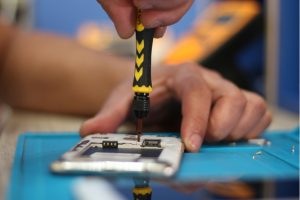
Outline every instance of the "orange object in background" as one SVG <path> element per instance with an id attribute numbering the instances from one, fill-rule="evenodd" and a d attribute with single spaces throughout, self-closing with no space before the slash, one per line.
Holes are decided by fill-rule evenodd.
<path id="1" fill-rule="evenodd" d="M 101 50 L 107 48 L 110 44 L 112 42 L 113 38 L 112 30 L 103 25 L 102 26 L 96 23 L 92 22 L 86 22 L 79 27 L 77 35 L 77 40 L 83 45 L 90 48 L 97 50 Z"/>
<path id="2" fill-rule="evenodd" d="M 194 28 L 180 39 L 166 56 L 163 63 L 172 64 L 176 64 L 191 61 L 200 62 L 212 54 L 238 33 L 251 21 L 260 13 L 260 7 L 258 3 L 254 1 L 222 1 L 211 4 L 200 17 L 196 22 Z"/>

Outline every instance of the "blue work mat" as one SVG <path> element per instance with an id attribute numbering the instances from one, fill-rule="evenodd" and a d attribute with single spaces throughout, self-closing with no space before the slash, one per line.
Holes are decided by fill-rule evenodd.
<path id="1" fill-rule="evenodd" d="M 181 166 L 176 176 L 172 181 L 178 183 L 185 182 L 238 180 L 247 181 L 274 180 L 283 180 L 298 179 L 299 167 L 299 128 L 289 132 L 264 133 L 263 137 L 267 142 L 262 145 L 244 142 L 230 143 L 223 143 L 212 145 L 204 145 L 199 153 L 184 153 Z M 23 134 L 19 137 L 8 193 L 7 195 L 8 199 L 73 199 L 72 190 L 72 183 L 79 177 L 68 175 L 54 175 L 49 170 L 50 163 L 55 160 L 77 143 L 80 139 L 78 133 L 51 133 L 44 134 L 38 133 L 27 133 Z M 132 185 L 126 186 L 125 181 L 119 183 L 130 192 Z"/>

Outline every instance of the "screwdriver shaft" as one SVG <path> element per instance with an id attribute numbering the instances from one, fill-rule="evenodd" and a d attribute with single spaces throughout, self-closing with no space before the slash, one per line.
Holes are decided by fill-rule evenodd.
<path id="1" fill-rule="evenodd" d="M 143 122 L 143 118 L 137 118 L 136 125 L 136 131 L 137 137 L 137 141 L 140 142 L 141 134 L 142 136 Z"/>

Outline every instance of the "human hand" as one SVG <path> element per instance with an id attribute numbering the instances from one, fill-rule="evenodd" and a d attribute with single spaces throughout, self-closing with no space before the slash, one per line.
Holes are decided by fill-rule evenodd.
<path id="1" fill-rule="evenodd" d="M 155 35 L 158 38 L 163 36 L 165 32 L 167 26 L 175 23 L 180 20 L 183 15 L 185 14 L 192 4 L 193 0 L 134 0 L 97 0 L 103 8 L 108 14 L 113 22 L 120 37 L 126 39 L 132 36 L 135 30 L 136 22 L 136 12 L 138 8 L 142 10 L 141 16 L 141 20 L 143 24 L 146 28 L 156 28 Z"/>
<path id="2" fill-rule="evenodd" d="M 271 123 L 271 115 L 267 108 L 265 101 L 259 96 L 254 93 L 240 89 L 232 83 L 215 72 L 192 63 L 157 68 L 153 76 L 153 91 L 150 96 L 151 105 L 149 116 L 145 119 L 145 123 L 149 125 L 161 125 L 160 127 L 170 124 L 181 126 L 176 129 L 181 132 L 181 136 L 187 150 L 195 152 L 199 149 L 203 141 L 237 140 L 244 138 L 255 138 Z M 80 132 L 82 136 L 98 132 L 115 132 L 119 125 L 130 115 L 133 95 L 131 88 L 131 82 L 127 82 L 120 85 L 109 97 L 99 113 L 93 118 L 86 121 L 82 126 Z M 155 131 L 161 130 L 156 126 Z M 168 127 L 167 131 L 171 131 Z"/>

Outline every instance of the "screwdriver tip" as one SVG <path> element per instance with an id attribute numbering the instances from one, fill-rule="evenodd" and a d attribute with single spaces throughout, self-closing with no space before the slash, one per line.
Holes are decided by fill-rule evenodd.
<path id="1" fill-rule="evenodd" d="M 137 141 L 140 142 L 141 134 L 142 134 L 143 124 L 143 119 L 142 118 L 138 118 L 136 122 L 136 127 Z"/>

